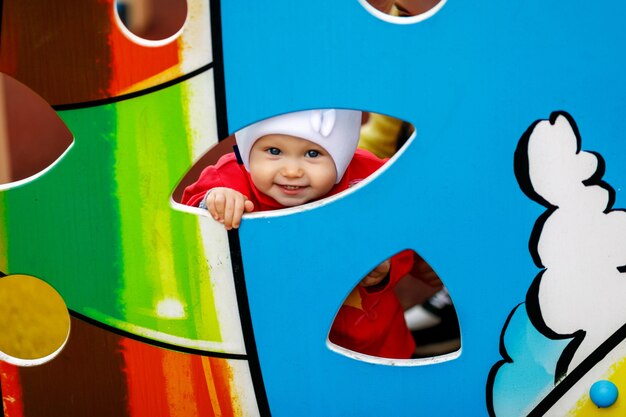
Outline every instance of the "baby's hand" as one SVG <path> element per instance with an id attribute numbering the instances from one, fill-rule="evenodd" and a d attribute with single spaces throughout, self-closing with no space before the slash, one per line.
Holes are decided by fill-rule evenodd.
<path id="1" fill-rule="evenodd" d="M 425 261 L 421 259 L 415 259 L 415 261 L 411 274 L 412 275 L 420 280 L 430 287 L 442 287 L 443 285 L 437 274 L 433 270 Z"/>
<path id="2" fill-rule="evenodd" d="M 206 197 L 205 203 L 209 212 L 215 220 L 219 221 L 225 226 L 226 230 L 239 227 L 244 212 L 251 212 L 254 208 L 254 203 L 241 193 L 232 189 L 224 187 L 218 187 L 211 190 Z"/>
<path id="3" fill-rule="evenodd" d="M 376 285 L 380 283 L 386 277 L 390 270 L 390 260 L 387 260 L 380 264 L 365 277 L 361 280 L 360 285 L 364 287 L 368 287 Z"/>

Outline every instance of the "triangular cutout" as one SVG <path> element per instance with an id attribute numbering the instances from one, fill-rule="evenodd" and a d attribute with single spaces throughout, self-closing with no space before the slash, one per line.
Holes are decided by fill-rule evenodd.
<path id="1" fill-rule="evenodd" d="M 461 349 L 461 339 L 459 321 L 450 295 L 437 274 L 424 259 L 412 250 L 405 250 L 378 264 L 369 275 L 361 279 L 341 305 L 329 332 L 328 344 L 331 349 L 347 356 L 373 363 L 415 365 L 438 362 L 458 357 Z"/>

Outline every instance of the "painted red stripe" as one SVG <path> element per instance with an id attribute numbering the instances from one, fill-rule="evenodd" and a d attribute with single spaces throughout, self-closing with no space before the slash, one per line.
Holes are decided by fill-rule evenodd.
<path id="1" fill-rule="evenodd" d="M 0 361 L 0 383 L 2 390 L 2 398 L 4 409 L 4 417 L 24 417 L 24 407 L 22 393 L 22 388 L 20 383 L 19 368 L 2 361 Z"/>

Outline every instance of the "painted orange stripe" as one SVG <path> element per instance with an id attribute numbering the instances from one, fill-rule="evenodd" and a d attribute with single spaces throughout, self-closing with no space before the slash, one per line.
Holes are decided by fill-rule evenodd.
<path id="1" fill-rule="evenodd" d="M 199 409 L 198 397 L 194 386 L 198 383 L 194 381 L 193 362 L 193 356 L 186 354 L 163 350 L 162 353 L 163 357 L 162 362 L 165 379 L 163 382 L 166 387 L 167 399 L 169 411 L 171 417 L 186 417 L 208 415 L 207 413 L 201 413 Z"/>
<path id="2" fill-rule="evenodd" d="M 206 380 L 207 387 L 211 401 L 213 412 L 216 417 L 222 417 L 222 413 L 219 400 L 211 367 L 211 362 L 210 358 L 206 357 L 202 357 L 202 364 Z"/>
<path id="3" fill-rule="evenodd" d="M 210 362 L 211 367 L 217 394 L 221 407 L 222 415 L 226 417 L 235 417 L 233 403 L 236 399 L 233 395 L 232 388 L 233 382 L 233 372 L 228 362 L 228 361 L 220 359 L 212 359 Z"/>
<path id="4" fill-rule="evenodd" d="M 109 44 L 112 54 L 112 63 L 113 75 L 110 81 L 109 93 L 115 95 L 130 89 L 135 85 L 145 80 L 176 66 L 180 63 L 180 56 L 179 51 L 182 47 L 179 39 L 166 45 L 155 47 L 148 47 L 137 44 L 125 37 L 115 23 L 114 8 L 110 6 L 109 17 L 112 27 L 109 40 Z"/>
<path id="5" fill-rule="evenodd" d="M 128 400 L 129 414 L 134 417 L 170 417 L 165 386 L 165 376 L 161 365 L 162 361 L 162 355 L 159 349 L 124 338 L 121 342 L 125 363 L 124 372 L 126 376 L 128 389 Z"/>
<path id="6" fill-rule="evenodd" d="M 207 381 L 201 356 L 192 356 L 192 373 L 194 392 L 195 390 L 196 405 L 198 409 L 199 416 L 215 416 L 208 388 L 207 387 Z"/>

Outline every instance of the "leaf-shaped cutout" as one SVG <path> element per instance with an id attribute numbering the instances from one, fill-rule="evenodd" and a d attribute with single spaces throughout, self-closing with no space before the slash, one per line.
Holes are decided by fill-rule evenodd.
<path id="1" fill-rule="evenodd" d="M 43 281 L 29 275 L 10 275 L 0 278 L 0 359 L 19 366 L 32 366 L 41 364 L 54 358 L 61 350 L 69 337 L 70 319 L 66 304 L 56 290 Z"/>
<path id="2" fill-rule="evenodd" d="M 362 121 L 359 144 L 359 148 L 372 153 L 380 158 L 388 158 L 392 156 L 403 146 L 415 130 L 411 123 L 389 116 L 372 112 L 362 112 Z M 185 175 L 173 192 L 172 197 L 173 201 L 185 204 L 182 200 L 184 190 L 198 179 L 203 169 L 216 163 L 220 157 L 232 152 L 236 143 L 234 134 L 222 140 L 199 159 Z M 356 185 L 356 181 L 348 186 Z"/>
<path id="3" fill-rule="evenodd" d="M 418 22 L 426 19 L 438 12 L 441 8 L 445 4 L 446 0 L 359 0 L 362 5 L 371 13 L 375 16 L 383 20 L 398 24 L 405 24 Z"/>
<path id="4" fill-rule="evenodd" d="M 22 83 L 5 74 L 0 73 L 0 189 L 9 187 L 17 182 L 29 179 L 51 168 L 71 146 L 73 142 L 73 136 L 64 123 L 48 103 Z"/>
<path id="5" fill-rule="evenodd" d="M 180 181 L 174 190 L 172 196 L 173 202 L 182 203 L 182 196 L 185 189 L 187 187 L 196 181 L 203 169 L 216 163 L 220 157 L 230 152 L 233 152 L 233 147 L 235 144 L 235 139 L 234 135 L 230 135 L 219 142 L 200 158 L 197 160 L 191 168 Z"/>
<path id="6" fill-rule="evenodd" d="M 386 260 L 382 260 L 377 267 L 358 283 L 341 305 L 330 330 L 327 343 L 331 349 L 350 357 L 368 362 L 392 365 L 419 365 L 444 361 L 459 357 L 461 346 L 461 341 L 459 321 L 450 295 L 437 274 L 424 259 L 413 250 L 405 250 Z"/>

